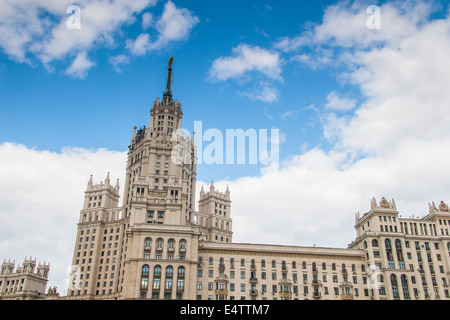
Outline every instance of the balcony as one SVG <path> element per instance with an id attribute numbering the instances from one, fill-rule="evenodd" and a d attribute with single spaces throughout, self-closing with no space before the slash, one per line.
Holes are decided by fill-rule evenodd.
<path id="1" fill-rule="evenodd" d="M 313 279 L 312 281 L 312 285 L 315 286 L 321 286 L 322 285 L 320 280 L 316 279 Z"/>
<path id="2" fill-rule="evenodd" d="M 320 299 L 321 297 L 321 293 L 319 292 L 313 292 L 313 298 L 316 299 Z"/>
<path id="3" fill-rule="evenodd" d="M 257 283 L 258 282 L 258 278 L 254 277 L 251 277 L 250 279 L 250 283 Z"/>
<path id="4" fill-rule="evenodd" d="M 342 294 L 341 296 L 341 300 L 353 300 L 353 295 L 351 294 Z"/>
<path id="5" fill-rule="evenodd" d="M 279 293 L 280 298 L 292 298 L 292 292 L 288 291 L 283 291 Z"/>
<path id="6" fill-rule="evenodd" d="M 215 295 L 226 295 L 224 296 L 228 295 L 228 290 L 226 289 L 219 289 L 215 290 Z"/>
<path id="7" fill-rule="evenodd" d="M 340 286 L 343 287 L 353 287 L 353 284 L 351 282 L 347 281 L 344 281 L 340 283 Z"/>
<path id="8" fill-rule="evenodd" d="M 251 289 L 250 292 L 250 296 L 257 296 L 258 294 L 258 290 L 254 289 Z"/>
<path id="9" fill-rule="evenodd" d="M 253 264 L 250 266 L 250 270 L 252 271 L 256 271 L 256 266 L 257 265 Z"/>

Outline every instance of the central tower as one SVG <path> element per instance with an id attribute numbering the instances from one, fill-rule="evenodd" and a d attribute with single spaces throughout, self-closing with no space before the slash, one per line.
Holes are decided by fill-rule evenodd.
<path id="1" fill-rule="evenodd" d="M 183 115 L 180 103 L 172 97 L 171 85 L 173 57 L 169 62 L 166 88 L 161 99 L 157 98 L 153 103 L 150 113 L 150 118 L 148 128 L 144 127 L 140 129 L 134 128 L 129 148 L 126 177 L 125 182 L 124 203 L 126 216 L 131 215 L 131 224 L 147 223 L 170 224 L 182 225 L 194 223 L 195 195 L 195 190 L 197 175 L 197 165 L 195 145 L 190 138 L 182 129 L 182 119 Z M 183 153 L 183 158 L 179 159 L 177 153 Z"/>
<path id="2" fill-rule="evenodd" d="M 70 295 L 79 298 L 90 299 L 192 299 L 196 297 L 197 272 L 199 241 L 231 242 L 230 191 L 222 194 L 213 190 L 209 194 L 201 193 L 200 212 L 195 212 L 195 200 L 197 176 L 197 164 L 195 138 L 182 129 L 183 112 L 180 104 L 172 95 L 173 57 L 168 64 L 166 83 L 162 98 L 156 98 L 151 107 L 148 127 L 134 127 L 127 157 L 126 172 L 122 204 L 119 208 L 119 184 L 111 185 L 108 173 L 104 183 L 96 184 L 89 178 L 84 205 L 80 215 L 73 259 L 73 268 L 75 276 L 71 278 Z"/>

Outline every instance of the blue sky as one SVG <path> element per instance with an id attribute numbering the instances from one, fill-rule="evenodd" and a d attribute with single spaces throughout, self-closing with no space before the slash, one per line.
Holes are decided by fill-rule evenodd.
<path id="1" fill-rule="evenodd" d="M 450 179 L 450 90 L 450 18 L 448 1 L 283 1 L 81 0 L 76 3 L 81 9 L 81 30 L 70 30 L 66 27 L 68 0 L 37 0 L 25 3 L 0 0 L 0 182 L 0 258 L 12 258 L 19 262 L 26 256 L 32 255 L 52 263 L 50 285 L 65 286 L 66 269 L 70 266 L 79 213 L 83 203 L 83 194 L 90 174 L 98 184 L 110 172 L 111 180 L 120 179 L 123 187 L 127 147 L 134 127 L 148 125 L 150 105 L 164 91 L 168 59 L 174 57 L 173 95 L 183 104 L 183 127 L 192 132 L 196 121 L 203 121 L 203 130 L 218 129 L 225 134 L 226 129 L 280 129 L 280 167 L 267 170 L 260 165 L 199 165 L 198 170 L 198 189 L 212 180 L 220 191 L 231 189 L 234 242 L 312 246 L 345 247 L 354 239 L 354 212 L 368 212 L 372 197 L 394 199 L 401 216 L 426 216 L 429 203 L 450 202 L 448 183 Z M 379 5 L 380 29 L 368 29 L 368 5 Z"/>
<path id="2" fill-rule="evenodd" d="M 231 79 L 227 81 L 210 81 L 208 74 L 214 61 L 218 58 L 232 55 L 232 49 L 243 43 L 274 52 L 273 46 L 282 38 L 298 35 L 310 22 L 319 23 L 325 7 L 332 2 L 312 1 L 224 1 L 174 1 L 176 7 L 188 9 L 199 20 L 184 39 L 170 42 L 160 49 L 141 56 L 133 56 L 126 47 L 126 40 L 135 38 L 146 31 L 155 36 L 155 30 L 143 30 L 142 21 L 143 14 L 150 12 L 156 21 L 163 11 L 166 1 L 159 1 L 154 5 L 133 14 L 134 23 L 118 25 L 113 33 L 114 41 L 113 45 L 94 43 L 88 50 L 87 57 L 95 64 L 82 79 L 69 76 L 64 72 L 76 55 L 77 49 L 50 63 L 51 71 L 36 56 L 27 51 L 30 62 L 21 63 L 7 55 L 4 50 L 1 54 L 1 99 L 0 140 L 24 144 L 41 150 L 60 151 L 63 147 L 102 148 L 125 151 L 134 125 L 142 126 L 148 124 L 149 110 L 152 102 L 164 89 L 167 61 L 172 55 L 175 59 L 173 93 L 183 103 L 184 127 L 192 132 L 194 120 L 202 120 L 204 128 L 233 129 L 263 129 L 278 128 L 285 140 L 281 148 L 281 160 L 296 155 L 305 142 L 310 147 L 324 142 L 317 116 L 312 109 L 305 109 L 312 104 L 322 106 L 329 91 L 336 87 L 334 70 L 311 70 L 289 60 L 289 55 L 279 57 L 283 70 L 279 73 L 283 80 L 271 80 L 270 85 L 279 92 L 279 97 L 274 102 L 264 102 L 238 93 L 251 93 L 259 81 L 268 81 L 267 77 L 255 71 L 248 72 L 240 79 Z M 235 178 L 247 173 L 258 174 L 260 166 L 216 167 L 212 168 L 203 166 L 199 170 L 199 177 L 205 179 Z M 121 54 L 129 56 L 129 63 L 121 66 L 118 73 L 107 59 Z M 70 37 L 72 32 L 83 32 L 83 29 L 68 31 L 66 36 Z"/>

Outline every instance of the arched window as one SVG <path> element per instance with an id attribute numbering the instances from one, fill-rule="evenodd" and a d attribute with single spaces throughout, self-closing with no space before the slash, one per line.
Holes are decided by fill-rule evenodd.
<path id="1" fill-rule="evenodd" d="M 160 277 L 161 275 L 161 266 L 157 265 L 156 267 L 155 265 L 154 272 L 154 277 Z"/>
<path id="2" fill-rule="evenodd" d="M 306 269 L 307 265 L 306 267 L 306 262 L 302 262 L 302 268 L 305 269 Z"/>
<path id="3" fill-rule="evenodd" d="M 173 275 L 173 268 L 172 266 L 168 266 L 166 269 L 166 278 L 168 277 L 172 277 Z"/>
<path id="4" fill-rule="evenodd" d="M 352 272 L 356 272 L 356 268 L 355 264 L 352 264 Z"/>
<path id="5" fill-rule="evenodd" d="M 263 260 L 265 259 L 261 260 L 261 267 L 264 268 L 265 268 L 266 264 L 265 260 Z"/>
<path id="6" fill-rule="evenodd" d="M 203 258 L 202 257 L 198 257 L 198 264 L 201 265 L 202 265 L 203 261 Z"/>
<path id="7" fill-rule="evenodd" d="M 274 260 L 272 260 L 272 268 L 276 268 L 276 261 Z"/>
<path id="8" fill-rule="evenodd" d="M 399 300 L 399 294 L 398 289 L 397 278 L 395 274 L 393 274 L 390 276 L 392 288 L 394 300 Z"/>
<path id="9" fill-rule="evenodd" d="M 209 265 L 213 265 L 213 257 L 210 257 L 209 260 Z"/>
<path id="10" fill-rule="evenodd" d="M 390 239 L 385 239 L 385 245 L 386 249 L 391 249 L 391 244 Z"/>
<path id="11" fill-rule="evenodd" d="M 142 268 L 141 283 L 141 289 L 147 290 L 146 289 L 148 288 L 148 283 L 149 267 L 148 265 L 144 265 Z"/>
<path id="12" fill-rule="evenodd" d="M 233 268 L 234 268 L 234 261 L 235 263 L 234 258 L 231 258 L 230 261 L 230 267 Z"/>
<path id="13" fill-rule="evenodd" d="M 316 264 L 314 261 L 312 264 L 312 269 L 313 271 L 317 271 Z"/>
<path id="14" fill-rule="evenodd" d="M 367 248 L 367 241 L 364 241 L 363 245 L 364 243 L 364 248 Z"/>
<path id="15" fill-rule="evenodd" d="M 148 276 L 149 274 L 149 267 L 148 265 L 144 265 L 142 268 L 142 276 Z"/>
<path id="16" fill-rule="evenodd" d="M 394 265 L 393 257 L 391 248 L 391 244 L 390 239 L 385 239 L 386 254 L 388 262 L 388 266 L 390 269 L 394 269 L 395 266 Z"/>
<path id="17" fill-rule="evenodd" d="M 182 266 L 181 265 L 178 269 L 178 278 L 184 278 L 185 274 L 185 268 Z"/>
<path id="18" fill-rule="evenodd" d="M 322 263 L 322 269 L 325 270 L 326 270 L 326 263 Z"/>
<path id="19" fill-rule="evenodd" d="M 256 264 L 255 265 L 255 261 L 253 258 L 251 261 L 251 267 L 253 267 L 254 268 Z"/>
<path id="20" fill-rule="evenodd" d="M 335 271 L 336 269 L 336 265 L 334 262 L 332 265 L 332 270 Z"/>
<path id="21" fill-rule="evenodd" d="M 240 264 L 241 267 L 244 267 L 245 265 L 245 259 L 241 259 Z"/>
<path id="22" fill-rule="evenodd" d="M 158 240 L 157 238 L 156 245 L 156 249 L 158 250 L 162 250 L 163 248 L 163 239 L 159 238 Z"/>
<path id="23" fill-rule="evenodd" d="M 401 279 L 403 295 L 405 300 L 410 300 L 410 298 L 408 284 L 407 276 L 403 274 L 402 276 L 401 274 Z"/>
<path id="24" fill-rule="evenodd" d="M 282 269 L 285 270 L 286 270 L 286 261 L 283 260 L 282 263 Z"/>
<path id="25" fill-rule="evenodd" d="M 186 251 L 186 240 L 182 239 L 184 240 L 180 240 L 179 247 L 180 251 Z"/>
<path id="26" fill-rule="evenodd" d="M 292 261 L 292 268 L 295 269 L 296 269 L 296 262 L 294 261 Z"/>
<path id="27" fill-rule="evenodd" d="M 169 239 L 168 242 L 168 247 L 169 251 L 173 251 L 174 249 L 175 244 L 175 240 L 173 239 Z"/>
<path id="28" fill-rule="evenodd" d="M 401 241 L 398 239 L 396 239 L 395 242 L 396 251 L 397 255 L 397 259 L 399 264 L 399 268 L 401 269 L 405 269 L 405 265 L 403 257 Z"/>
<path id="29" fill-rule="evenodd" d="M 377 239 L 373 239 L 372 242 L 372 246 L 374 247 L 378 247 L 379 245 L 378 244 L 378 240 Z"/>
<path id="30" fill-rule="evenodd" d="M 151 248 L 151 238 L 146 238 L 144 241 L 144 250 L 150 250 Z"/>

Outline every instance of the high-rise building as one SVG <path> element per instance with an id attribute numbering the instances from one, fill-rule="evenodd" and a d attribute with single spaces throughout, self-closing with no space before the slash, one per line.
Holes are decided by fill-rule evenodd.
<path id="1" fill-rule="evenodd" d="M 346 248 L 329 248 L 233 243 L 230 190 L 219 192 L 212 182 L 207 193 L 202 186 L 197 212 L 195 206 L 197 167 L 195 132 L 192 139 L 181 130 L 183 113 L 181 105 L 172 95 L 172 58 L 169 63 L 166 87 L 162 99 L 158 98 L 152 105 L 148 127 L 134 128 L 129 147 L 123 198 L 123 204 L 119 207 L 119 184 L 112 185 L 108 175 L 104 181 L 96 185 L 90 177 L 86 190 L 84 205 L 81 211 L 73 258 L 73 276 L 69 285 L 67 298 L 86 299 L 229 299 L 331 299 L 450 299 L 448 287 L 450 274 L 450 212 L 443 201 L 440 206 L 430 205 L 430 214 L 420 219 L 404 219 L 399 217 L 394 201 L 389 202 L 383 198 L 379 204 L 373 198 L 370 211 L 362 216 L 356 215 L 356 239 Z"/>

